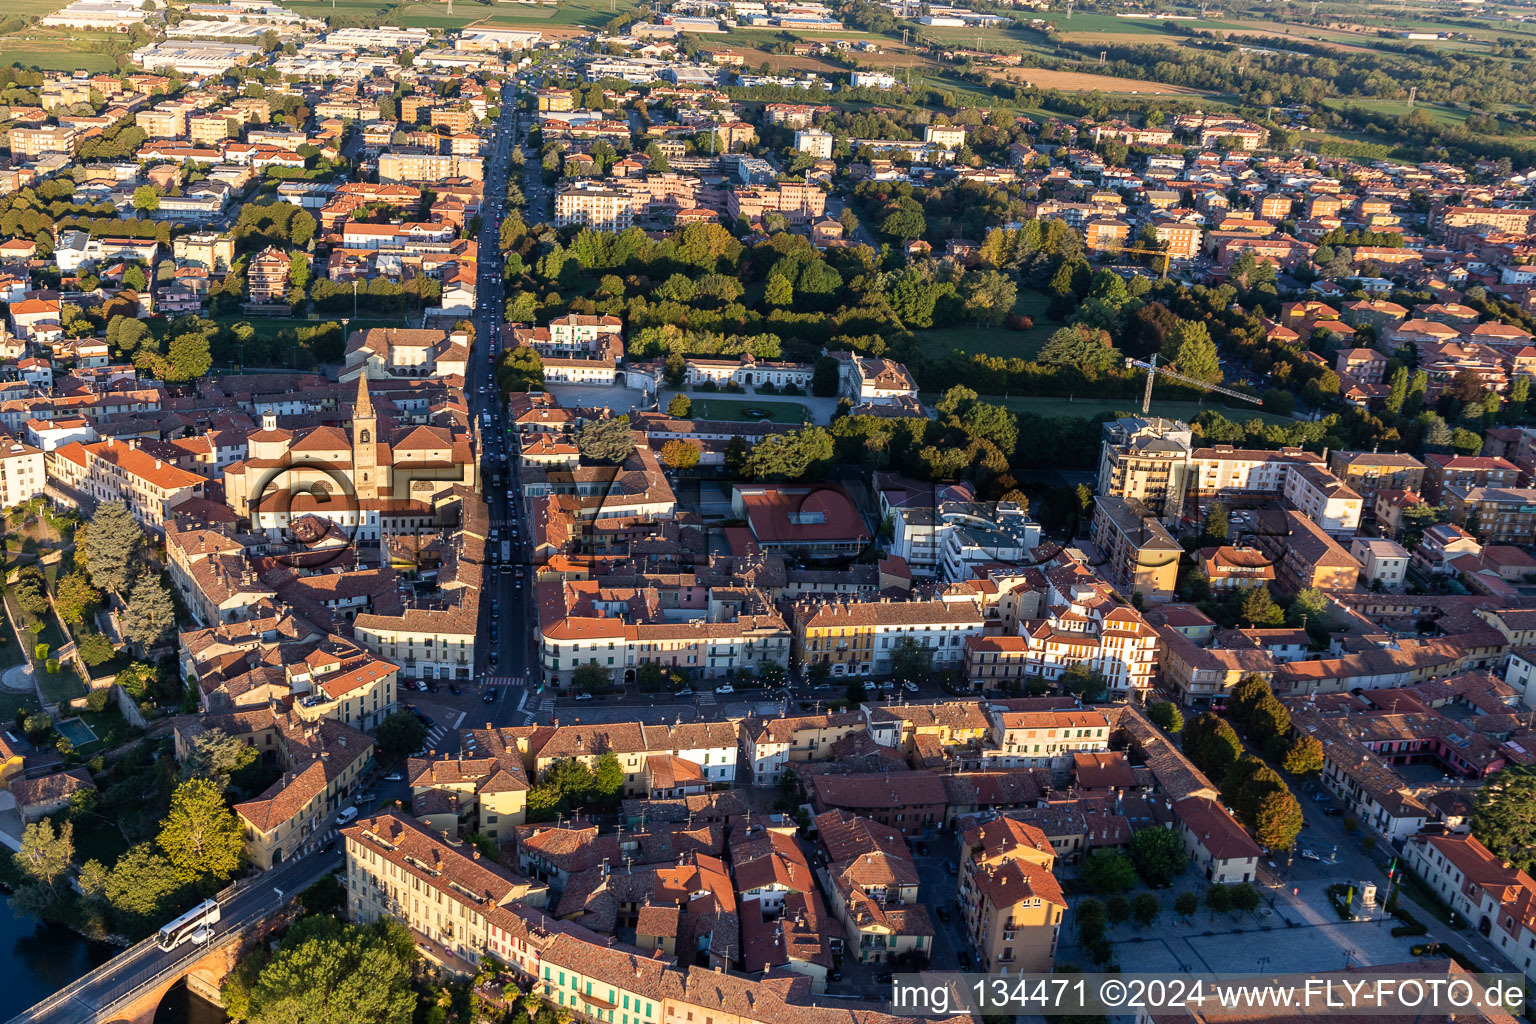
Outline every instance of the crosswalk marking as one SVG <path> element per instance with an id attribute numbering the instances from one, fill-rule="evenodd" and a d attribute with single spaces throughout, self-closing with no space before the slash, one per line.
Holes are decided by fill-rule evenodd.
<path id="1" fill-rule="evenodd" d="M 545 697 L 540 699 L 539 704 L 539 709 L 540 713 L 547 714 L 553 712 L 555 705 L 555 700 L 551 697 Z"/>
<path id="2" fill-rule="evenodd" d="M 698 706 L 703 707 L 715 706 L 716 702 L 714 691 L 705 690 L 698 693 Z"/>
<path id="3" fill-rule="evenodd" d="M 522 685 L 524 676 L 512 676 L 492 675 L 485 677 L 486 685 L 492 687 L 509 687 Z"/>

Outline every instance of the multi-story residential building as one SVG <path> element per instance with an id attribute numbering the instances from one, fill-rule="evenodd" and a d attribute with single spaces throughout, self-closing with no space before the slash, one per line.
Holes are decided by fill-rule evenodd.
<path id="1" fill-rule="evenodd" d="M 774 185 L 756 185 L 734 188 L 727 193 L 725 211 L 730 221 L 743 220 L 754 225 L 760 223 L 764 214 L 775 213 L 783 215 L 791 226 L 807 225 L 825 215 L 827 193 L 818 185 L 809 183 L 781 182 Z"/>
<path id="2" fill-rule="evenodd" d="M 1390 592 L 1401 591 L 1405 584 L 1411 554 L 1395 541 L 1385 538 L 1356 537 L 1351 540 L 1350 552 L 1361 564 L 1361 577 L 1364 584 Z"/>
<path id="3" fill-rule="evenodd" d="M 369 924 L 388 918 L 400 921 L 424 941 L 418 943 L 428 956 L 455 973 L 471 973 L 486 949 L 488 917 L 494 909 L 517 903 L 541 907 L 547 900 L 547 888 L 482 857 L 474 846 L 451 845 L 416 822 L 392 813 L 362 819 L 341 831 L 345 841 L 347 916 L 353 922 Z"/>
<path id="4" fill-rule="evenodd" d="M 1095 503 L 1092 527 L 1092 538 L 1102 557 L 1101 571 L 1110 582 L 1153 600 L 1169 599 L 1173 594 L 1183 549 L 1158 519 L 1155 512 L 1138 500 L 1101 495 Z"/>
<path id="5" fill-rule="evenodd" d="M 803 775 L 803 787 L 807 793 L 807 800 L 815 812 L 841 811 L 858 815 L 882 826 L 889 826 L 910 839 L 931 836 L 946 819 L 947 795 L 941 776 L 931 770 L 893 772 L 858 772 L 850 774 L 810 772 Z M 870 735 L 875 737 L 883 723 L 875 723 Z"/>
<path id="6" fill-rule="evenodd" d="M 603 753 L 613 752 L 625 774 L 625 795 L 637 797 L 647 795 L 647 762 L 653 757 L 671 757 L 697 765 L 702 778 L 710 784 L 730 785 L 735 781 L 740 745 L 739 720 L 665 726 L 644 726 L 638 723 L 589 726 L 561 726 L 542 738 L 542 746 L 529 749 L 537 778 L 558 760 L 574 759 L 591 767 Z"/>
<path id="7" fill-rule="evenodd" d="M 1425 465 L 1413 456 L 1406 454 L 1340 450 L 1329 456 L 1329 468 L 1335 477 L 1359 494 L 1363 501 L 1366 515 L 1371 516 L 1378 490 L 1420 490 L 1424 481 Z"/>
<path id="8" fill-rule="evenodd" d="M 650 663 L 680 672 L 692 679 L 727 679 L 744 672 L 756 672 L 769 662 L 787 666 L 790 650 L 790 628 L 760 591 L 748 591 L 741 602 L 712 600 L 696 613 L 682 618 L 661 613 L 660 598 L 652 589 L 654 614 L 633 614 L 632 590 L 613 591 L 594 581 L 576 581 L 555 585 L 554 597 L 541 608 L 540 648 L 545 680 L 558 687 L 568 686 L 577 667 L 593 663 L 607 670 L 616 683 L 633 683 L 639 666 Z"/>
<path id="9" fill-rule="evenodd" d="M 1189 492 L 1203 502 L 1260 495 L 1279 495 L 1285 491 L 1292 469 L 1305 465 L 1321 468 L 1324 461 L 1322 457 L 1296 448 L 1283 448 L 1277 451 L 1270 450 L 1238 449 L 1227 444 L 1194 450 L 1190 457 L 1191 466 Z"/>
<path id="10" fill-rule="evenodd" d="M 1181 421 L 1156 418 L 1126 417 L 1104 423 L 1096 492 L 1102 496 L 1139 500 L 1167 523 L 1175 523 L 1181 518 L 1188 485 L 1190 447 L 1193 435 L 1189 425 Z"/>
<path id="11" fill-rule="evenodd" d="M 233 236 L 210 232 L 177 235 L 173 240 L 173 255 L 178 264 L 199 267 L 214 273 L 227 272 L 235 257 L 235 241 Z"/>
<path id="12" fill-rule="evenodd" d="M 289 256 L 275 247 L 269 247 L 251 258 L 247 266 L 248 297 L 253 304 L 282 303 L 287 289 L 289 270 Z"/>
<path id="13" fill-rule="evenodd" d="M 462 747 L 460 754 L 445 758 L 411 758 L 407 763 L 406 778 L 411 788 L 414 814 L 439 831 L 452 835 L 462 832 L 483 834 L 500 843 L 510 839 L 516 826 L 524 823 L 529 783 L 517 741 L 504 730 L 488 728 L 481 730 L 465 730 L 461 733 Z"/>
<path id="14" fill-rule="evenodd" d="M 187 134 L 192 144 L 214 146 L 237 134 L 238 129 L 232 128 L 231 118 L 222 114 L 194 115 L 187 119 Z"/>
<path id="15" fill-rule="evenodd" d="M 483 157 L 430 153 L 419 151 L 399 150 L 380 154 L 377 163 L 380 183 L 413 182 L 432 183 L 451 178 L 465 178 L 475 181 L 483 181 Z"/>
<path id="16" fill-rule="evenodd" d="M 1410 837 L 1403 846 L 1403 863 L 1434 892 L 1460 922 L 1473 925 L 1493 944 L 1513 967 L 1532 980 L 1536 980 L 1536 890 L 1536 879 L 1493 854 L 1473 835 L 1421 833 Z"/>
<path id="17" fill-rule="evenodd" d="M 9 135 L 9 145 L 13 158 L 34 159 L 54 154 L 73 156 L 78 148 L 77 134 L 73 127 L 66 125 L 56 125 L 34 128 L 11 128 Z"/>
<path id="18" fill-rule="evenodd" d="M 1361 564 L 1319 526 L 1300 512 L 1257 513 L 1255 531 L 1259 547 L 1275 563 L 1277 584 L 1290 594 L 1312 587 L 1330 591 L 1346 591 L 1356 589 Z"/>
<path id="19" fill-rule="evenodd" d="M 227 714 L 206 714 L 177 720 L 175 731 L 177 760 L 184 760 L 201 734 L 215 728 L 240 739 L 264 753 L 273 752 L 285 773 L 257 797 L 234 805 L 233 810 L 241 825 L 248 858 L 257 866 L 266 870 L 297 855 L 306 844 L 319 837 L 355 790 L 373 756 L 373 741 L 367 734 L 333 719 L 306 721 L 295 712 L 283 713 L 264 708 Z"/>
<path id="20" fill-rule="evenodd" d="M 1464 526 L 1484 544 L 1505 544 L 1523 546 L 1536 543 L 1536 488 L 1477 486 L 1464 491 L 1454 487 L 1446 494 L 1452 507 L 1452 519 L 1458 525 Z"/>
<path id="21" fill-rule="evenodd" d="M 1176 830 L 1183 839 L 1196 869 L 1210 882 L 1217 884 L 1233 884 L 1252 881 L 1258 877 L 1258 864 L 1262 851 L 1245 829 L 1218 801 L 1207 796 L 1194 795 L 1175 802 L 1172 807 Z"/>
<path id="22" fill-rule="evenodd" d="M 604 231 L 620 232 L 634 225 L 636 208 L 635 197 L 631 192 L 604 187 L 588 181 L 561 187 L 555 194 L 554 209 L 556 225 L 562 227 L 574 225 Z"/>
<path id="23" fill-rule="evenodd" d="M 1266 585 L 1276 578 L 1271 558 L 1255 547 L 1225 545 L 1200 550 L 1198 554 L 1199 564 L 1212 590 L 1222 592 L 1246 587 Z"/>
<path id="24" fill-rule="evenodd" d="M 0 435 L 0 508 L 12 508 L 43 493 L 47 484 L 46 463 L 46 453 L 41 449 L 4 435 Z"/>
<path id="25" fill-rule="evenodd" d="M 834 138 L 831 134 L 823 131 L 807 129 L 794 132 L 794 147 L 797 151 L 805 153 L 816 159 L 832 159 Z"/>
<path id="26" fill-rule="evenodd" d="M 138 111 L 135 117 L 135 124 L 150 139 L 176 139 L 187 135 L 187 115 L 184 109 L 157 109 Z"/>
<path id="27" fill-rule="evenodd" d="M 1287 500 L 1326 532 L 1335 535 L 1351 535 L 1358 529 L 1365 502 L 1361 495 L 1339 480 L 1329 471 L 1311 463 L 1298 463 L 1291 465 L 1286 475 L 1283 493 Z"/>
<path id="28" fill-rule="evenodd" d="M 1425 456 L 1425 470 L 1421 492 L 1429 503 L 1436 505 L 1449 502 L 1452 489 L 1463 491 L 1479 488 L 1514 488 L 1520 486 L 1520 469 L 1505 458 L 1432 453 Z"/>
<path id="29" fill-rule="evenodd" d="M 966 932 L 978 958 L 978 970 L 1005 976 L 1011 973 L 1048 973 L 1053 969 L 1062 920 L 1068 904 L 1053 871 L 1056 856 L 1053 846 L 1039 827 L 1002 816 L 965 832 L 960 839 L 962 852 L 958 888 Z"/>
<path id="30" fill-rule="evenodd" d="M 990 711 L 992 727 L 988 744 L 982 753 L 983 764 L 990 771 L 1036 768 L 1062 769 L 1071 766 L 1075 753 L 1107 750 L 1113 726 L 1105 712 L 1090 708 L 1041 711 L 1019 711 L 997 708 Z"/>
<path id="31" fill-rule="evenodd" d="M 94 444 L 71 443 L 45 455 L 48 480 L 63 485 L 65 493 L 76 492 L 98 502 L 122 501 L 146 529 L 161 535 L 173 508 L 189 500 L 206 496 L 206 478 L 168 464 L 144 451 L 132 441 L 119 444 L 113 436 Z"/>
<path id="32" fill-rule="evenodd" d="M 887 676 L 893 672 L 892 656 L 910 643 L 928 655 L 934 668 L 941 671 L 959 667 L 963 661 L 966 638 L 983 635 L 984 618 L 979 604 L 973 601 L 885 601 L 869 603 L 822 602 L 802 603 L 794 608 L 792 657 L 805 671 L 815 664 L 827 664 L 833 677 Z"/>
<path id="33" fill-rule="evenodd" d="M 753 786 L 777 786 L 784 777 L 787 767 L 792 763 L 818 760 L 828 756 L 834 745 L 848 736 L 863 732 L 866 727 L 866 718 L 861 711 L 750 720 L 744 727 L 745 753 L 751 769 Z"/>
<path id="34" fill-rule="evenodd" d="M 1116 697 L 1144 694 L 1152 684 L 1157 634 L 1136 609 L 1120 599 L 1108 584 L 1075 562 L 1046 570 L 1047 591 L 1041 603 L 1045 617 L 1020 621 L 1017 635 L 977 637 L 967 641 L 964 655 L 965 677 L 975 689 L 999 689 L 1006 681 L 1023 682 L 1035 677 L 1056 684 L 1072 668 L 1100 673 L 1110 694 Z"/>
<path id="35" fill-rule="evenodd" d="M 834 810 L 817 815 L 816 825 L 826 852 L 832 911 L 846 929 L 848 952 L 862 963 L 885 963 L 910 952 L 925 960 L 931 953 L 934 929 L 925 906 L 918 899 L 918 874 L 906 842 L 899 831 L 844 811 Z"/>

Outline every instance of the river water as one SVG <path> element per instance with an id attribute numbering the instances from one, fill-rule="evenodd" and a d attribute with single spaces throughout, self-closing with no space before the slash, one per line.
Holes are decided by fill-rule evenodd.
<path id="1" fill-rule="evenodd" d="M 0 892 L 0 980 L 0 1021 L 7 1020 L 50 995 L 111 958 L 119 951 L 117 947 L 87 940 L 66 928 L 38 923 L 35 919 L 14 914 L 5 895 Z M 227 1019 L 222 1010 L 188 993 L 183 985 L 179 985 L 163 999 L 154 1024 L 223 1024 Z"/>

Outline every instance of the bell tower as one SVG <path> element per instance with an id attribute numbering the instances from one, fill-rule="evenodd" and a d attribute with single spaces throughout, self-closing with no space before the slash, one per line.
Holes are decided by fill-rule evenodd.
<path id="1" fill-rule="evenodd" d="M 359 378 L 357 394 L 354 407 L 352 428 L 353 452 L 353 484 L 357 499 L 361 501 L 377 500 L 379 493 L 377 454 L 378 426 L 376 415 L 370 399 L 365 371 Z"/>

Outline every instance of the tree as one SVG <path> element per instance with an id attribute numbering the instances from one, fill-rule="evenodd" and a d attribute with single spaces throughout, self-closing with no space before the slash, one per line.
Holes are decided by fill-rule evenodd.
<path id="1" fill-rule="evenodd" d="M 242 826 L 224 803 L 221 787 L 209 779 L 194 777 L 181 782 L 173 793 L 169 813 L 161 823 L 157 844 L 185 883 L 210 876 L 220 882 L 227 881 L 239 867 L 243 856 Z"/>
<path id="2" fill-rule="evenodd" d="M 835 453 L 834 439 L 823 427 L 813 426 L 787 434 L 770 435 L 753 445 L 742 465 L 742 474 L 753 479 L 774 479 L 794 481 L 817 475 L 832 463 Z"/>
<path id="3" fill-rule="evenodd" d="M 628 415 L 613 418 L 590 421 L 577 432 L 576 443 L 582 458 L 591 461 L 616 465 L 623 463 L 636 449 Z"/>
<path id="4" fill-rule="evenodd" d="M 1536 869 L 1536 770 L 1518 766 L 1503 769 L 1491 777 L 1477 792 L 1471 823 L 1471 833 L 1500 860 L 1507 860 L 1519 869 L 1529 872 Z"/>
<path id="5" fill-rule="evenodd" d="M 1204 526 L 1203 542 L 1209 545 L 1219 546 L 1228 543 L 1230 528 L 1229 515 L 1223 503 L 1215 502 L 1210 507 Z"/>
<path id="6" fill-rule="evenodd" d="M 1175 898 L 1174 909 L 1177 915 L 1187 920 L 1192 918 L 1198 909 L 1200 901 L 1198 896 L 1192 892 L 1182 892 Z"/>
<path id="7" fill-rule="evenodd" d="M 1051 335 L 1036 357 L 1042 365 L 1075 367 L 1090 379 L 1106 373 L 1116 366 L 1118 357 L 1108 332 L 1081 324 L 1059 329 Z"/>
<path id="8" fill-rule="evenodd" d="M 1062 675 L 1062 689 L 1064 693 L 1075 696 L 1084 704 L 1092 704 L 1103 700 L 1107 692 L 1107 682 L 1102 672 L 1082 664 L 1073 664 Z"/>
<path id="9" fill-rule="evenodd" d="M 592 791 L 594 796 L 612 808 L 616 808 L 624 795 L 625 775 L 623 769 L 614 753 L 609 751 L 603 753 L 596 762 L 593 769 Z"/>
<path id="10" fill-rule="evenodd" d="M 1261 844 L 1273 850 L 1287 850 L 1292 848 L 1304 822 L 1302 809 L 1293 795 L 1284 787 L 1265 795 L 1251 817 L 1256 840 Z"/>
<path id="11" fill-rule="evenodd" d="M 1398 366 L 1393 374 L 1389 386 L 1389 393 L 1385 401 L 1386 410 L 1396 415 L 1401 413 L 1408 394 L 1409 382 L 1409 372 L 1405 366 Z"/>
<path id="12" fill-rule="evenodd" d="M 270 962 L 263 966 L 250 990 L 246 1024 L 393 1024 L 411 1024 L 419 999 L 411 985 L 416 951 L 406 926 L 389 918 L 371 926 L 348 925 L 330 917 L 310 916 L 295 926 Z"/>
<path id="13" fill-rule="evenodd" d="M 112 660 L 117 653 L 111 642 L 103 634 L 94 632 L 82 632 L 77 642 L 77 650 L 85 664 L 91 668 L 96 668 Z M 110 689 L 103 688 L 102 706 L 104 707 L 110 695 Z"/>
<path id="14" fill-rule="evenodd" d="M 1246 625 L 1257 628 L 1279 627 L 1284 622 L 1284 612 L 1273 600 L 1266 586 L 1260 585 L 1241 588 L 1237 602 L 1237 619 Z"/>
<path id="15" fill-rule="evenodd" d="M 1216 347 L 1204 323 L 1186 320 L 1179 323 L 1170 333 L 1164 349 L 1166 360 L 1177 368 L 1183 374 L 1199 380 L 1219 383 L 1223 379 Z"/>
<path id="16" fill-rule="evenodd" d="M 1120 924 L 1130 919 L 1132 909 L 1130 900 L 1122 893 L 1116 893 L 1108 898 L 1105 902 L 1105 910 L 1108 921 L 1113 924 Z"/>
<path id="17" fill-rule="evenodd" d="M 407 711 L 395 711 L 385 718 L 376 730 L 375 738 L 380 760 L 387 762 L 402 761 L 421 748 L 427 737 L 427 727 L 413 714 Z"/>
<path id="18" fill-rule="evenodd" d="M 84 545 L 90 578 L 96 586 L 121 593 L 126 589 L 140 563 L 139 552 L 144 536 L 143 529 L 123 502 L 108 502 L 99 506 L 90 518 Z"/>
<path id="19" fill-rule="evenodd" d="M 674 438 L 663 443 L 659 456 L 660 460 L 669 467 L 676 469 L 689 469 L 698 465 L 700 458 L 700 450 L 697 444 L 680 439 Z"/>
<path id="20" fill-rule="evenodd" d="M 12 857 L 13 863 L 25 880 L 39 889 L 45 903 L 51 904 L 62 895 L 61 883 L 65 883 L 74 857 L 73 824 L 66 820 L 56 830 L 52 818 L 44 818 L 25 827 L 20 848 Z"/>
<path id="21" fill-rule="evenodd" d="M 176 336 L 169 344 L 166 357 L 169 369 L 165 379 L 171 382 L 182 382 L 197 379 L 207 374 L 212 364 L 211 350 L 208 337 L 200 333 L 188 332 Z"/>
<path id="22" fill-rule="evenodd" d="M 104 904 L 112 910 L 118 927 L 131 934 L 145 934 L 163 923 L 176 896 L 184 887 L 174 866 L 149 843 L 145 842 L 131 847 L 119 857 L 109 871 L 96 861 L 89 861 L 81 870 L 82 889 L 87 897 Z"/>
<path id="23" fill-rule="evenodd" d="M 1185 870 L 1188 857 L 1186 849 L 1180 836 L 1168 828 L 1149 827 L 1137 830 L 1133 835 L 1129 848 L 1131 860 L 1136 870 L 1147 884 L 1154 886 L 1166 885 Z"/>
<path id="24" fill-rule="evenodd" d="M 584 693 L 600 693 L 605 692 L 612 687 L 612 673 L 607 667 L 600 665 L 595 661 L 590 660 L 574 668 L 570 681 L 572 690 Z"/>
<path id="25" fill-rule="evenodd" d="M 1213 916 L 1220 913 L 1230 912 L 1231 908 L 1231 893 L 1227 885 L 1217 884 L 1207 888 L 1204 895 L 1204 903 Z"/>
<path id="26" fill-rule="evenodd" d="M 1257 910 L 1261 901 L 1261 897 L 1249 882 L 1241 882 L 1230 886 L 1230 901 L 1232 909 L 1240 913 L 1246 913 L 1250 914 Z"/>
<path id="27" fill-rule="evenodd" d="M 1080 876 L 1085 884 L 1094 891 L 1112 893 L 1128 891 L 1136 884 L 1136 869 L 1130 857 L 1117 851 L 1102 849 L 1096 851 L 1084 861 L 1080 870 Z"/>
<path id="28" fill-rule="evenodd" d="M 904 636 L 897 639 L 891 653 L 892 676 L 897 680 L 915 682 L 926 679 L 932 669 L 932 650 L 911 637 Z"/>
<path id="29" fill-rule="evenodd" d="M 1160 701 L 1150 706 L 1148 710 L 1148 716 L 1154 723 L 1170 734 L 1176 734 L 1183 730 L 1184 724 L 1184 717 L 1180 708 L 1171 701 Z"/>
<path id="30" fill-rule="evenodd" d="M 1295 775 L 1307 775 L 1319 772 L 1323 769 L 1324 755 L 1322 743 L 1315 737 L 1308 735 L 1297 735 L 1284 755 L 1282 766 L 1286 772 Z"/>
<path id="31" fill-rule="evenodd" d="M 125 637 L 147 651 L 157 647 L 171 636 L 176 624 L 175 606 L 169 589 L 158 574 L 145 574 L 133 585 L 129 599 L 122 616 L 123 632 Z"/>
<path id="32" fill-rule="evenodd" d="M 692 401 L 687 395 L 677 394 L 670 399 L 667 408 L 667 414 L 672 417 L 687 418 L 692 414 Z"/>
<path id="33" fill-rule="evenodd" d="M 67 624 L 78 625 L 84 622 L 101 600 L 102 595 L 91 583 L 89 576 L 82 570 L 77 569 L 60 578 L 55 589 L 54 602 L 59 615 Z"/>
<path id="34" fill-rule="evenodd" d="M 818 397 L 831 397 L 837 394 L 840 382 L 840 364 L 836 359 L 829 356 L 822 356 L 817 359 L 814 365 L 811 392 Z"/>
<path id="35" fill-rule="evenodd" d="M 259 756 L 255 747 L 221 729 L 213 728 L 201 733 L 197 736 L 182 763 L 182 779 L 200 778 L 212 782 L 221 792 L 229 786 L 232 776 L 254 764 Z"/>
<path id="36" fill-rule="evenodd" d="M 1216 715 L 1207 712 L 1200 715 L 1187 725 L 1182 734 L 1182 746 L 1185 754 L 1207 778 L 1220 780 L 1242 754 L 1242 745 L 1231 725 Z"/>
<path id="37" fill-rule="evenodd" d="M 132 207 L 142 214 L 156 212 L 160 206 L 161 191 L 158 186 L 147 184 L 135 188 L 132 195 Z"/>
<path id="38" fill-rule="evenodd" d="M 1135 924 L 1142 928 L 1148 927 L 1154 923 L 1161 914 L 1161 905 L 1156 895 L 1150 892 L 1139 892 L 1132 900 L 1132 914 Z M 1165 831 L 1160 829 L 1156 831 Z"/>
<path id="39" fill-rule="evenodd" d="M 763 300 L 767 305 L 778 308 L 790 308 L 794 303 L 794 287 L 790 279 L 782 274 L 773 273 L 769 275 L 765 285 Z"/>

